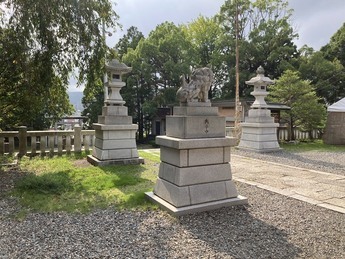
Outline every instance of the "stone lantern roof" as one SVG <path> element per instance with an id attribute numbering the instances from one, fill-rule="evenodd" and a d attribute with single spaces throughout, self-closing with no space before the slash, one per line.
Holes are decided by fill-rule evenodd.
<path id="1" fill-rule="evenodd" d="M 116 59 L 112 59 L 110 62 L 105 65 L 106 69 L 113 72 L 117 72 L 121 74 L 127 73 L 131 71 L 132 69 L 132 68 L 125 65 L 124 63 L 120 63 L 119 60 Z"/>
<path id="2" fill-rule="evenodd" d="M 265 72 L 262 66 L 258 66 L 260 67 L 255 71 L 257 72 L 257 76 L 252 78 L 248 81 L 244 82 L 248 85 L 261 86 L 266 86 L 275 82 L 269 78 L 264 76 L 264 72 Z"/>

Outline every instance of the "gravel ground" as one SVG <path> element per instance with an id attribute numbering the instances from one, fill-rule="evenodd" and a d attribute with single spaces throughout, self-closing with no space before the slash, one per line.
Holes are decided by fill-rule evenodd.
<path id="1" fill-rule="evenodd" d="M 162 211 L 116 211 L 110 208 L 84 215 L 60 213 L 46 214 L 32 214 L 20 221 L 9 218 L 18 208 L 16 201 L 0 194 L 0 258 L 345 258 L 345 215 L 248 185 L 236 183 L 240 194 L 249 198 L 249 205 L 228 208 L 174 218 Z M 278 152 L 277 154 L 249 154 L 258 158 L 298 166 L 315 164 L 316 168 L 311 169 L 327 171 L 334 170 L 344 173 L 344 169 L 338 161 L 324 159 L 334 157 L 334 153 L 326 153 L 290 154 Z M 235 150 L 235 154 L 248 155 L 249 153 Z M 337 157 L 345 155 L 336 153 Z M 340 159 L 343 164 L 345 159 Z"/>

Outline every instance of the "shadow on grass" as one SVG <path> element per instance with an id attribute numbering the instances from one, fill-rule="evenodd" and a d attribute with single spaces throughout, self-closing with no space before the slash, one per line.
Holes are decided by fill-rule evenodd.
<path id="1" fill-rule="evenodd" d="M 38 174 L 30 173 L 17 182 L 14 189 L 13 194 L 18 197 L 22 205 L 34 211 L 41 212 L 61 211 L 76 212 L 87 212 L 97 208 L 103 208 L 109 206 L 114 206 L 120 208 L 130 208 L 143 206 L 143 208 L 149 206 L 145 198 L 144 193 L 153 188 L 154 182 L 151 178 L 144 175 L 147 169 L 144 165 L 128 165 L 126 166 L 115 166 L 99 167 L 87 166 L 71 168 L 63 171 L 51 172 L 46 172 Z"/>

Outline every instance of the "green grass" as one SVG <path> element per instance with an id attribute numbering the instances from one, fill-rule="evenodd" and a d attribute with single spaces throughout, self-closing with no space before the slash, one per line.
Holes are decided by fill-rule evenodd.
<path id="1" fill-rule="evenodd" d="M 321 152 L 325 151 L 340 152 L 345 152 L 345 146 L 343 145 L 330 145 L 324 144 L 322 140 L 315 140 L 313 141 L 309 141 L 294 143 L 282 143 L 280 146 L 284 149 L 288 151 L 295 152 L 299 152 L 316 151 Z"/>
<path id="2" fill-rule="evenodd" d="M 151 208 L 155 210 L 156 206 L 149 202 L 146 198 L 144 193 L 152 190 L 157 178 L 159 157 L 153 154 L 141 151 L 139 155 L 145 158 L 145 165 L 121 165 L 101 167 L 95 167 L 87 163 L 85 157 L 66 156 L 50 158 L 26 158 L 21 160 L 20 167 L 22 171 L 28 172 L 26 176 L 16 183 L 14 190 L 12 194 L 18 197 L 21 204 L 26 211 L 45 212 L 61 211 L 74 212 L 87 212 L 94 209 L 112 206 L 118 209 L 146 209 Z M 23 214 L 22 210 L 19 214 Z"/>

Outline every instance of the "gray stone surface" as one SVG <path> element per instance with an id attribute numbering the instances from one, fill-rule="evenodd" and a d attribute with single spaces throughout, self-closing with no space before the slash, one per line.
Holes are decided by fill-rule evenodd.
<path id="1" fill-rule="evenodd" d="M 168 181 L 178 186 L 183 186 L 196 184 L 201 183 L 206 183 L 210 182 L 219 181 L 231 180 L 231 168 L 229 163 L 214 165 L 187 167 L 183 168 L 162 162 L 161 161 L 159 172 L 159 177 Z"/>
<path id="2" fill-rule="evenodd" d="M 160 178 L 158 178 L 155 186 L 154 189 L 153 193 L 174 206 L 175 207 L 182 207 L 191 205 L 190 195 L 190 191 L 188 186 L 178 186 L 171 183 Z"/>
<path id="3" fill-rule="evenodd" d="M 196 213 L 207 211 L 214 210 L 226 207 L 242 205 L 246 205 L 249 203 L 248 202 L 247 198 L 240 195 L 234 198 L 219 200 L 211 202 L 182 207 L 176 207 L 162 199 L 158 196 L 156 195 L 152 192 L 147 192 L 146 195 L 150 200 L 156 203 L 163 209 L 174 216 L 182 216 L 187 214 Z"/>
<path id="4" fill-rule="evenodd" d="M 186 149 L 176 149 L 168 147 L 161 146 L 161 161 L 180 167 L 194 166 L 211 165 L 226 163 L 230 162 L 230 147 L 216 147 L 208 148 Z"/>
<path id="5" fill-rule="evenodd" d="M 156 139 L 156 144 L 161 145 L 167 147 L 178 149 L 194 149 L 203 148 L 222 147 L 226 147 L 235 146 L 236 144 L 236 139 L 232 137 L 208 138 L 210 139 L 183 139 L 166 136 L 157 136 Z"/>
<path id="6" fill-rule="evenodd" d="M 174 115 L 196 116 L 217 116 L 218 114 L 218 107 L 214 107 L 204 106 L 206 107 L 200 106 L 176 106 L 178 107 L 174 107 Z"/>
<path id="7" fill-rule="evenodd" d="M 210 138 L 225 137 L 225 118 L 216 116 L 177 116 L 167 116 L 166 125 L 166 135 L 171 137 L 182 138 L 182 139 L 189 138 Z"/>

